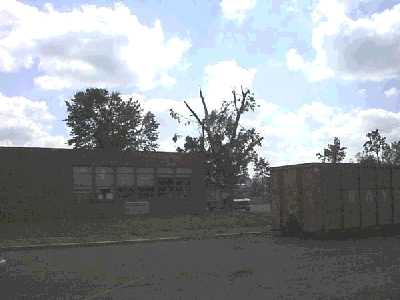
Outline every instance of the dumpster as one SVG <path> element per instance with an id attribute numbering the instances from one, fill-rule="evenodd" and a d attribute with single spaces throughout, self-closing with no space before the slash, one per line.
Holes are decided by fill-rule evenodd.
<path id="1" fill-rule="evenodd" d="M 308 163 L 303 164 L 283 166 L 271 168 L 272 188 L 272 203 L 271 207 L 273 228 L 287 234 L 308 233 L 351 232 L 376 228 L 398 228 L 400 224 L 400 167 L 374 167 L 351 163 L 332 164 L 324 163 Z"/>

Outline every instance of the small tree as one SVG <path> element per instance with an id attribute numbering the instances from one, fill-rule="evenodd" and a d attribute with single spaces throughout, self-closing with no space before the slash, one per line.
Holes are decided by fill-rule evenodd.
<path id="1" fill-rule="evenodd" d="M 83 91 L 77 92 L 71 100 L 65 102 L 67 107 L 68 117 L 64 120 L 71 129 L 72 138 L 67 143 L 77 149 L 92 149 L 96 148 L 107 149 L 154 151 L 158 148 L 157 140 L 158 138 L 158 129 L 159 123 L 155 120 L 155 116 L 150 112 L 144 114 L 139 102 L 131 98 L 126 101 L 122 100 L 118 92 L 110 93 L 104 89 L 90 88 Z"/>
<path id="2" fill-rule="evenodd" d="M 270 166 L 269 162 L 265 159 L 261 157 L 260 157 L 255 160 L 254 164 L 254 168 L 253 185 L 254 189 L 258 190 L 258 187 L 261 186 L 262 192 L 262 197 L 264 198 L 268 195 L 270 194 L 271 185 L 270 176 Z M 258 194 L 257 192 L 256 190 L 256 194 Z"/>
<path id="3" fill-rule="evenodd" d="M 372 166 L 377 165 L 377 161 L 375 157 L 374 156 L 370 154 L 367 154 L 359 152 L 355 155 L 356 162 L 363 165 Z"/>
<path id="4" fill-rule="evenodd" d="M 367 133 L 366 137 L 370 140 L 368 140 L 363 144 L 365 156 L 373 156 L 379 166 L 382 162 L 385 162 L 384 152 L 387 156 L 388 151 L 390 151 L 390 147 L 386 142 L 386 137 L 381 136 L 378 129 L 372 131 Z"/>
<path id="5" fill-rule="evenodd" d="M 392 142 L 390 146 L 385 147 L 385 148 L 382 155 L 383 161 L 388 164 L 398 166 L 400 165 L 400 141 L 396 141 L 398 142 Z"/>
<path id="6" fill-rule="evenodd" d="M 328 144 L 328 148 L 324 148 L 324 154 L 317 153 L 316 156 L 324 163 L 327 161 L 331 163 L 338 163 L 342 161 L 345 157 L 346 156 L 345 149 L 347 149 L 347 147 L 341 147 L 340 145 L 340 141 L 338 137 L 334 137 L 334 145 Z"/>

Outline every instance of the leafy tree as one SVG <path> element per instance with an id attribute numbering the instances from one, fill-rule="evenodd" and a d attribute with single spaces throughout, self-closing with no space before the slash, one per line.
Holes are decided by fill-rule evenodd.
<path id="1" fill-rule="evenodd" d="M 380 164 L 385 161 L 385 152 L 387 156 L 390 147 L 386 142 L 386 137 L 382 136 L 380 134 L 378 129 L 368 132 L 366 136 L 369 139 L 363 144 L 365 156 L 373 156 L 379 165 Z"/>
<path id="2" fill-rule="evenodd" d="M 264 158 L 262 157 L 258 157 L 254 162 L 254 177 L 257 178 L 269 178 L 270 176 L 270 165 L 268 161 Z"/>
<path id="3" fill-rule="evenodd" d="M 392 142 L 390 146 L 387 146 L 384 150 L 382 155 L 383 159 L 384 162 L 391 165 L 400 166 L 400 141 L 396 141 L 398 142 Z"/>
<path id="4" fill-rule="evenodd" d="M 200 97 L 203 109 L 202 115 L 198 112 L 194 111 L 192 107 L 184 100 L 189 116 L 184 116 L 175 112 L 172 108 L 170 112 L 171 117 L 180 123 L 186 120 L 185 125 L 195 124 L 199 131 L 198 136 L 185 136 L 184 148 L 178 148 L 177 151 L 190 152 L 203 152 L 207 154 L 208 158 L 208 172 L 207 181 L 213 183 L 222 188 L 232 188 L 237 181 L 239 177 L 248 175 L 248 166 L 250 162 L 255 162 L 257 159 L 256 147 L 261 146 L 262 138 L 254 128 L 246 128 L 241 125 L 241 121 L 244 114 L 255 110 L 256 106 L 256 101 L 253 94 L 247 89 L 242 89 L 239 95 L 234 89 L 232 92 L 233 98 L 229 101 L 224 101 L 219 109 L 209 110 L 201 90 L 200 91 Z M 176 142 L 182 136 L 175 134 L 172 141 Z"/>
<path id="5" fill-rule="evenodd" d="M 265 159 L 261 157 L 260 157 L 255 160 L 254 165 L 254 174 L 252 182 L 253 184 L 253 189 L 256 195 L 260 195 L 260 193 L 263 198 L 265 198 L 270 194 L 271 190 L 270 170 L 270 166 L 269 162 Z"/>
<path id="6" fill-rule="evenodd" d="M 377 161 L 375 157 L 374 156 L 370 154 L 366 154 L 364 153 L 358 152 L 355 156 L 357 163 L 364 165 L 367 165 L 372 166 L 377 165 Z"/>
<path id="7" fill-rule="evenodd" d="M 83 91 L 77 92 L 71 100 L 65 102 L 67 107 L 68 115 L 66 122 L 71 131 L 72 138 L 68 140 L 68 144 L 73 146 L 76 149 L 92 149 L 96 148 L 107 149 L 151 151 L 155 151 L 158 147 L 157 141 L 158 137 L 158 129 L 159 123 L 155 120 L 155 116 L 150 112 L 144 114 L 139 102 L 131 98 L 126 101 L 122 100 L 118 92 L 113 92 L 110 94 L 106 89 L 90 88 Z"/>
<path id="8" fill-rule="evenodd" d="M 346 147 L 341 147 L 340 144 L 340 140 L 338 137 L 334 137 L 334 143 L 332 144 L 328 144 L 328 148 L 324 148 L 324 154 L 318 153 L 316 155 L 321 161 L 325 163 L 327 161 L 331 163 L 338 163 L 342 161 L 345 157 L 346 153 L 345 154 Z"/>

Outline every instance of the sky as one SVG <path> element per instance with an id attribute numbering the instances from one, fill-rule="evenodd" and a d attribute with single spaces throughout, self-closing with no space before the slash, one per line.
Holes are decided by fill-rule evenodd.
<path id="1" fill-rule="evenodd" d="M 253 92 L 259 107 L 243 119 L 243 126 L 255 128 L 265 138 L 259 151 L 273 166 L 317 161 L 315 154 L 322 151 L 337 135 L 347 150 L 346 161 L 353 161 L 356 153 L 362 151 L 366 133 L 377 128 L 391 142 L 400 140 L 400 1 L 384 0 L 194 0 L 181 1 L 177 0 L 93 1 L 89 0 L 53 1 L 32 0 L 28 1 L 0 0 L 0 146 L 20 146 L 68 148 L 69 131 L 64 121 L 67 115 L 65 100 L 71 99 L 76 92 L 91 87 L 99 87 L 120 92 L 124 97 L 138 99 L 145 109 L 153 111 L 160 125 L 160 151 L 174 151 L 177 145 L 171 140 L 174 133 L 182 134 L 193 133 L 192 129 L 179 124 L 169 116 L 169 108 L 185 114 L 184 99 L 198 110 L 202 110 L 198 91 L 201 87 L 210 108 L 218 108 L 223 100 L 232 99 L 232 89 L 248 88 Z"/>

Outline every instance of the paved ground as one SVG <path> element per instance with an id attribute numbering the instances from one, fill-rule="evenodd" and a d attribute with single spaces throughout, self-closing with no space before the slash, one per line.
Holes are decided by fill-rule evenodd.
<path id="1" fill-rule="evenodd" d="M 317 241 L 272 237 L 243 237 L 241 238 L 148 243 L 125 246 L 115 246 L 31 251 L 3 253 L 8 261 L 8 271 L 0 277 L 0 299 L 214 299 L 393 299 L 400 299 L 400 237 L 380 238 L 373 238 L 354 241 Z"/>

